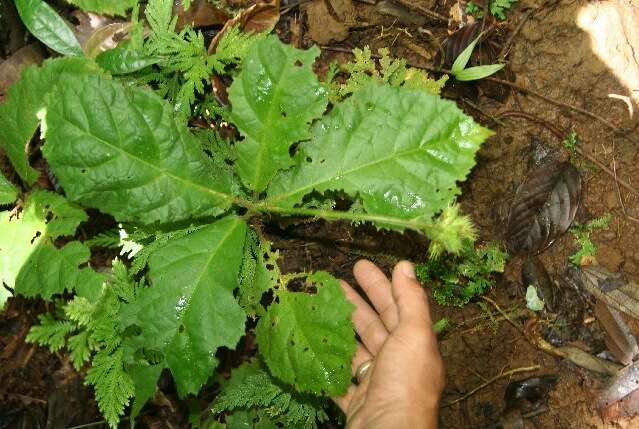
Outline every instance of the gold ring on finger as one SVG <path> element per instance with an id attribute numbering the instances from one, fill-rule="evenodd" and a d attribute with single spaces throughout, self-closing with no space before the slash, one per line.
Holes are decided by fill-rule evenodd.
<path id="1" fill-rule="evenodd" d="M 369 359 L 360 364 L 357 369 L 355 373 L 355 378 L 357 379 L 358 383 L 362 383 L 365 377 L 373 363 L 373 359 Z"/>

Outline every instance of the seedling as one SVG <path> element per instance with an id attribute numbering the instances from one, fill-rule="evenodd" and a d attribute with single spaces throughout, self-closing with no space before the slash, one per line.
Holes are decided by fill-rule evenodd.
<path id="1" fill-rule="evenodd" d="M 492 15 L 496 17 L 497 19 L 502 21 L 506 20 L 506 13 L 512 6 L 518 0 L 494 0 L 490 2 L 489 7 Z M 467 13 L 471 14 L 478 19 L 482 19 L 484 16 L 483 9 L 473 2 L 469 1 L 466 8 Z"/>
<path id="2" fill-rule="evenodd" d="M 220 348 L 234 349 L 249 328 L 257 343 L 257 357 L 236 369 L 212 408 L 229 422 L 242 416 L 258 427 L 311 427 L 326 417 L 322 407 L 328 397 L 343 395 L 351 381 L 351 360 L 357 345 L 350 319 L 353 308 L 336 279 L 326 272 L 281 273 L 278 263 L 280 256 L 258 227 L 274 218 L 290 216 L 373 224 L 376 228 L 400 232 L 411 230 L 431 238 L 430 254 L 457 253 L 475 236 L 472 224 L 455 203 L 460 185 L 475 164 L 475 153 L 491 132 L 475 123 L 452 103 L 435 95 L 441 85 L 402 62 L 382 58 L 381 70 L 346 70 L 357 84 L 346 84 L 340 92 L 332 82 L 320 82 L 312 69 L 320 49 L 298 50 L 271 36 L 227 30 L 213 55 L 208 55 L 202 34 L 187 26 L 176 34 L 172 0 L 150 0 L 147 6 L 148 40 L 127 40 L 95 61 L 79 52 L 72 34 L 54 31 L 66 23 L 40 0 L 18 1 L 21 16 L 40 40 L 68 56 L 45 61 L 42 67 L 28 67 L 0 105 L 0 143 L 28 192 L 20 196 L 22 210 L 0 211 L 0 279 L 8 288 L 0 288 L 0 308 L 11 294 L 60 301 L 57 313 L 40 315 L 40 325 L 32 328 L 27 339 L 56 351 L 66 350 L 75 369 L 86 369 L 85 383 L 93 385 L 98 406 L 110 427 L 117 427 L 129 404 L 132 421 L 153 394 L 162 371 L 172 374 L 179 398 L 196 394 L 216 376 Z M 504 254 L 491 246 L 461 262 L 457 274 L 469 279 L 470 296 L 486 289 L 490 272 L 503 270 Z M 194 133 L 186 121 L 200 110 L 212 70 L 228 79 L 228 106 L 217 106 L 208 126 Z M 64 191 L 63 195 L 33 187 L 40 175 L 25 149 L 39 126 L 42 139 L 42 156 Z M 97 209 L 117 222 L 119 228 L 88 237 L 75 232 L 90 219 L 86 208 Z M 93 247 L 121 247 L 120 256 L 108 262 L 109 274 L 91 265 Z M 6 180 L 0 180 L 1 202 L 14 203 L 18 190 Z M 232 124 L 240 136 L 226 140 L 217 131 L 222 120 Z"/>
<path id="3" fill-rule="evenodd" d="M 503 68 L 506 64 L 496 64 L 476 66 L 467 68 L 466 67 L 477 43 L 483 35 L 483 33 L 475 38 L 459 55 L 454 62 L 451 69 L 451 74 L 459 81 L 466 81 L 479 80 L 487 77 L 497 72 Z"/>
<path id="4" fill-rule="evenodd" d="M 584 258 L 591 258 L 596 256 L 598 250 L 596 245 L 591 240 L 590 234 L 593 230 L 600 229 L 608 229 L 612 215 L 609 213 L 596 219 L 592 220 L 586 224 L 581 224 L 577 222 L 575 224 L 570 230 L 579 248 L 576 253 L 570 256 L 569 260 L 575 265 L 580 265 L 584 260 Z"/>

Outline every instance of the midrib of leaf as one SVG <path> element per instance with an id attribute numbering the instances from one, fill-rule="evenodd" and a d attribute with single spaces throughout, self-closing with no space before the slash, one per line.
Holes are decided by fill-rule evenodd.
<path id="1" fill-rule="evenodd" d="M 428 153 L 425 147 L 418 146 L 418 147 L 409 149 L 401 152 L 393 152 L 388 156 L 365 164 L 359 165 L 355 168 L 348 170 L 339 176 L 346 176 L 361 170 L 399 158 L 418 152 L 418 151 L 423 150 Z M 268 198 L 267 201 L 276 202 L 290 197 L 301 192 L 307 193 L 308 192 L 322 184 L 328 183 L 335 180 L 335 176 L 331 176 L 329 179 L 318 181 L 296 189 L 287 193 Z"/>
<path id="2" fill-rule="evenodd" d="M 312 352 L 313 356 L 319 356 L 315 349 L 312 345 L 312 343 L 309 338 L 303 330 L 304 322 L 303 320 L 298 319 L 297 314 L 295 310 L 295 306 L 290 304 L 289 301 L 288 306 L 291 310 L 295 321 L 295 325 L 299 327 L 298 331 L 300 335 L 308 346 Z M 291 367 L 295 367 L 293 363 L 290 359 L 290 355 L 288 353 L 284 353 L 288 362 Z M 322 368 L 322 370 L 326 372 L 325 366 L 318 362 Z M 290 291 L 286 293 L 291 293 Z"/>
<path id="3" fill-rule="evenodd" d="M 127 151 L 120 147 L 116 146 L 96 135 L 90 133 L 81 127 L 72 122 L 65 117 L 64 120 L 69 124 L 79 130 L 82 134 L 99 141 L 105 145 L 116 150 L 123 154 L 125 154 L 155 171 L 159 173 L 155 175 L 154 180 L 159 180 L 163 174 L 176 180 L 186 185 L 199 189 L 224 200 L 229 201 L 234 201 L 233 195 L 219 192 L 198 183 L 187 180 L 184 178 L 176 175 L 139 157 L 133 153 Z M 156 144 L 159 144 L 145 121 L 143 121 L 149 132 Z M 115 126 L 118 134 L 118 141 L 122 141 L 120 133 L 119 127 Z M 111 113 L 110 109 L 107 109 L 110 115 Z M 136 112 L 140 113 L 135 106 Z M 111 115 L 111 121 L 113 122 L 113 118 Z"/>
<path id="4" fill-rule="evenodd" d="M 211 263 L 218 254 L 220 250 L 235 230 L 242 222 L 240 218 L 236 218 L 232 227 L 230 228 L 219 242 L 215 250 L 211 252 L 209 257 L 204 265 L 196 279 L 193 283 L 194 287 L 190 294 L 184 311 L 181 315 L 180 320 L 183 318 L 185 313 L 190 309 L 191 301 L 196 289 L 200 287 L 204 275 L 208 272 L 208 268 Z M 185 259 L 189 259 L 193 255 L 187 255 L 186 257 L 176 261 L 172 261 L 172 263 L 162 268 L 165 270 L 168 268 Z M 179 333 L 177 329 L 171 338 L 169 344 L 175 340 L 177 334 Z"/>
<path id="5" fill-rule="evenodd" d="M 265 154 L 268 155 L 268 149 L 271 149 L 264 144 L 263 145 L 265 133 L 271 130 L 270 124 L 273 119 L 273 114 L 275 103 L 270 103 L 268 109 L 265 123 L 260 117 L 260 123 L 263 125 L 259 140 L 256 139 L 259 149 L 256 165 L 256 173 L 253 179 L 254 184 L 261 175 L 261 171 L 263 166 L 263 162 L 265 158 Z M 277 86 L 274 92 L 273 99 L 277 99 L 281 92 L 281 86 L 279 83 L 286 71 L 286 67 L 283 67 L 277 81 Z M 242 85 L 246 94 L 250 93 L 247 87 L 248 80 L 242 78 Z M 251 103 L 251 106 L 255 112 L 258 112 L 253 99 L 249 97 L 248 99 Z M 275 83 L 267 68 L 264 67 L 271 82 Z M 260 58 L 262 56 L 263 52 L 259 51 Z M 263 58 L 261 58 L 262 63 L 266 63 Z M 259 114 L 255 116 L 259 118 Z"/>

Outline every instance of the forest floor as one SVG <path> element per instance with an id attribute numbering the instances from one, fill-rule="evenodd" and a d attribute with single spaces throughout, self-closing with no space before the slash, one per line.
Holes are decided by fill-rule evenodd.
<path id="1" fill-rule="evenodd" d="M 571 155 L 551 131 L 521 116 L 536 117 L 566 134 L 573 131 L 578 135 L 579 147 L 616 174 L 612 176 L 577 156 L 584 185 L 577 220 L 583 222 L 610 213 L 612 217 L 609 229 L 592 232 L 599 264 L 613 272 L 622 272 L 630 280 L 639 281 L 639 193 L 632 187 L 639 183 L 638 121 L 624 99 L 633 106 L 639 99 L 639 64 L 633 48 L 639 49 L 639 9 L 622 0 L 605 2 L 521 0 L 510 10 L 506 21 L 496 23 L 490 46 L 496 56 L 505 46 L 509 72 L 496 76 L 565 104 L 561 105 L 496 82 L 485 81 L 446 88 L 443 95 L 456 100 L 462 109 L 496 132 L 480 150 L 477 164 L 463 187 L 462 206 L 479 228 L 480 241 L 503 240 L 509 205 L 530 168 L 530 159 L 537 144 L 556 148 L 565 159 Z M 605 378 L 538 350 L 486 300 L 479 300 L 461 308 L 433 306 L 434 319 L 446 317 L 451 321 L 439 342 L 447 373 L 440 420 L 442 428 L 492 428 L 501 419 L 504 428 L 639 428 L 639 417 L 604 421 L 595 405 Z M 449 13 L 458 4 L 441 0 L 403 0 L 399 3 L 343 0 L 314 0 L 284 7 L 276 31 L 282 39 L 301 48 L 317 44 L 323 47 L 316 71 L 323 75 L 332 61 L 345 62 L 352 58 L 346 51 L 368 45 L 373 52 L 388 46 L 392 57 L 404 58 L 414 66 L 434 68 L 439 45 L 448 34 Z M 56 427 L 56 413 L 68 414 L 64 420 L 76 425 L 101 421 L 90 392 L 65 358 L 23 341 L 45 304 L 12 299 L 0 320 L 0 428 Z M 352 266 L 357 259 L 368 257 L 388 271 L 399 258 L 421 261 L 427 257 L 424 238 L 377 232 L 370 227 L 318 223 L 265 225 L 266 232 L 283 255 L 283 271 L 324 270 L 353 283 Z M 507 425 L 503 416 L 505 388 L 512 380 L 555 374 L 558 380 L 547 396 L 547 406 L 525 418 L 524 426 Z M 510 258 L 505 272 L 486 296 L 509 314 L 514 325 L 522 326 L 527 316 L 525 290 L 521 284 L 521 258 Z M 576 247 L 573 237 L 566 233 L 539 256 L 557 287 L 560 305 L 573 306 L 562 298 L 561 279 Z M 187 427 L 185 403 L 178 403 L 168 386 L 164 405 L 152 404 L 142 413 L 141 422 L 150 427 Z M 581 302 L 566 311 L 579 312 L 572 328 L 600 332 L 589 304 Z M 603 350 L 602 341 L 575 341 L 576 345 L 595 355 Z M 486 382 L 508 371 L 531 367 L 535 369 Z M 566 105 L 576 106 L 609 123 L 570 109 Z M 485 383 L 486 387 L 458 402 L 448 405 Z M 496 121 L 502 112 L 525 112 Z"/>

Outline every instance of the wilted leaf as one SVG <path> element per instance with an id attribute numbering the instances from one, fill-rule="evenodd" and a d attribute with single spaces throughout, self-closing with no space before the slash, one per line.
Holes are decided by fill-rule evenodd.
<path id="1" fill-rule="evenodd" d="M 2 96 L 7 92 L 8 88 L 18 80 L 23 69 L 31 64 L 39 65 L 43 62 L 44 58 L 38 43 L 33 43 L 23 47 L 14 53 L 4 61 L 0 63 L 0 101 L 2 101 Z"/>
<path id="2" fill-rule="evenodd" d="M 95 31 L 87 41 L 85 46 L 83 47 L 87 56 L 94 58 L 99 54 L 109 49 L 116 47 L 119 39 L 124 37 L 133 24 L 129 23 L 119 23 L 112 23 L 104 26 Z"/>
<path id="3" fill-rule="evenodd" d="M 456 31 L 445 39 L 442 44 L 442 49 L 444 50 L 445 56 L 442 60 L 442 67 L 449 70 L 453 65 L 453 64 L 470 44 L 478 38 L 481 28 L 481 22 L 475 22 L 475 23 L 467 25 Z M 470 54 L 464 65 L 464 67 L 470 57 Z"/>
<path id="4" fill-rule="evenodd" d="M 608 408 L 610 414 L 613 410 L 609 408 L 619 401 L 639 390 L 639 362 L 636 362 L 620 370 L 604 390 L 599 395 L 599 406 L 604 410 Z M 633 395 L 635 410 L 639 411 L 639 407 L 637 403 L 639 399 L 636 395 Z"/>
<path id="5" fill-rule="evenodd" d="M 176 31 L 180 31 L 186 25 L 195 28 L 225 24 L 229 18 L 229 14 L 221 8 L 217 7 L 208 0 L 192 0 L 189 8 L 185 11 L 183 1 L 179 0 L 174 2 L 173 15 L 178 17 L 176 25 Z"/>
<path id="6" fill-rule="evenodd" d="M 16 0 L 15 4 L 22 21 L 30 32 L 43 43 L 53 50 L 64 55 L 77 56 L 82 56 L 83 52 L 81 47 L 70 28 L 51 6 L 41 0 Z"/>
<path id="7" fill-rule="evenodd" d="M 588 292 L 600 300 L 614 308 L 636 319 L 639 319 L 639 285 L 633 282 L 629 282 L 625 281 L 620 273 L 611 273 L 604 268 L 599 266 L 587 266 L 579 270 L 580 285 Z"/>
<path id="8" fill-rule="evenodd" d="M 617 360 L 625 365 L 630 364 L 639 353 L 639 347 L 635 338 L 622 316 L 618 310 L 598 300 L 595 306 L 595 314 L 598 321 L 606 333 L 605 342 L 608 349 L 617 359 Z"/>
<path id="9" fill-rule="evenodd" d="M 568 163 L 550 161 L 533 171 L 518 188 L 513 202 L 510 209 L 506 237 L 508 250 L 514 254 L 521 254 L 538 253 L 549 246 L 570 227 L 578 207 L 581 189 L 581 179 L 575 167 Z"/>

